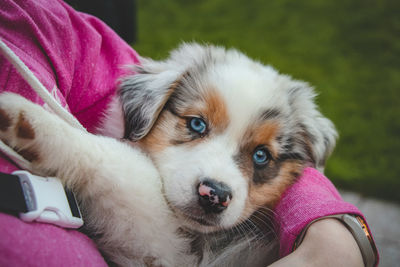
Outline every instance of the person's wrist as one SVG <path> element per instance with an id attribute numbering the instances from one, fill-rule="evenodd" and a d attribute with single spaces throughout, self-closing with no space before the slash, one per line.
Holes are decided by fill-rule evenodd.
<path id="1" fill-rule="evenodd" d="M 364 266 L 362 255 L 356 241 L 350 232 L 339 220 L 331 218 L 327 218 L 315 222 L 310 225 L 306 231 L 304 239 L 302 243 L 295 252 L 305 261 L 311 266 Z"/>

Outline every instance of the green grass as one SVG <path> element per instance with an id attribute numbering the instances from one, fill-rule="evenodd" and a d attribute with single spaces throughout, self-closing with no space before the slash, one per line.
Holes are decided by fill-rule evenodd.
<path id="1" fill-rule="evenodd" d="M 216 0 L 202 1 L 166 0 L 138 0 L 138 42 L 133 46 L 141 55 L 158 59 L 166 57 L 170 49 L 175 48 L 181 41 L 192 41 L 205 42 L 238 48 L 250 56 L 275 67 L 283 73 L 287 73 L 298 79 L 306 80 L 315 86 L 319 94 L 318 102 L 323 113 L 334 121 L 340 133 L 340 137 L 336 150 L 328 162 L 326 173 L 338 187 L 355 190 L 367 195 L 393 200 L 400 202 L 400 176 L 400 14 L 400 0 L 376 0 L 328 1 L 317 0 L 303 1 L 284 0 L 276 1 L 263 1 Z"/>

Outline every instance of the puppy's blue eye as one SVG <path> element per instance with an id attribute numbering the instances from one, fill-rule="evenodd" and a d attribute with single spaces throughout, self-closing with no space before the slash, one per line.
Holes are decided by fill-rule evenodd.
<path id="1" fill-rule="evenodd" d="M 204 120 L 200 118 L 194 117 L 195 118 L 191 118 L 188 124 L 189 128 L 193 131 L 200 134 L 204 134 L 205 133 L 207 129 L 207 125 Z"/>
<path id="2" fill-rule="evenodd" d="M 253 156 L 253 160 L 256 165 L 264 165 L 270 161 L 271 156 L 267 149 L 262 147 L 263 148 L 257 148 L 254 153 Z"/>

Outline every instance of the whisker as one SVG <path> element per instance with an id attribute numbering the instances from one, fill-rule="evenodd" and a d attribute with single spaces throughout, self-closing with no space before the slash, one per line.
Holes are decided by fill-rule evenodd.
<path id="1" fill-rule="evenodd" d="M 265 236 L 263 232 L 259 230 L 257 226 L 255 225 L 251 219 L 250 219 L 246 221 L 245 224 L 246 226 L 247 224 L 248 228 L 250 228 L 253 233 L 255 240 L 258 241 L 264 238 Z"/>

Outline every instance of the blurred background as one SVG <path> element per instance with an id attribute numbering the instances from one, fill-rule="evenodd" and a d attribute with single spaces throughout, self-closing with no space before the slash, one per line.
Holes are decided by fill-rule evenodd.
<path id="1" fill-rule="evenodd" d="M 239 49 L 251 57 L 273 66 L 283 73 L 289 74 L 295 78 L 307 81 L 315 87 L 319 95 L 317 100 L 322 112 L 334 122 L 339 132 L 340 136 L 336 149 L 327 164 L 326 175 L 340 188 L 359 192 L 363 195 L 400 202 L 400 39 L 400 0 L 367 0 L 333 1 L 316 0 L 298 1 L 286 0 L 274 1 L 254 0 L 250 1 L 228 0 L 191 1 L 185 0 L 90 0 L 86 1 L 68 0 L 75 8 L 94 14 L 102 19 L 112 27 L 143 56 L 159 59 L 165 58 L 169 51 L 185 40 L 216 44 Z"/>
<path id="2" fill-rule="evenodd" d="M 328 161 L 325 173 L 341 191 L 345 200 L 354 204 L 364 213 L 373 232 L 381 257 L 380 266 L 399 266 L 400 260 L 400 82 L 400 0 L 351 0 L 345 1 L 311 0 L 298 1 L 288 0 L 270 1 L 260 0 L 210 0 L 206 1 L 178 0 L 67 0 L 76 8 L 98 16 L 117 31 L 140 55 L 157 59 L 165 58 L 169 51 L 185 40 L 216 44 L 236 48 L 253 58 L 273 66 L 283 73 L 290 74 L 293 78 L 307 81 L 315 87 L 319 95 L 317 100 L 322 112 L 334 122 L 340 134 L 337 146 L 332 156 Z"/>
<path id="3" fill-rule="evenodd" d="M 245 1 L 233 0 L 187 1 L 183 0 L 147 1 L 137 1 L 137 41 L 133 46 L 141 55 L 156 58 L 165 58 L 169 51 L 183 41 L 207 42 L 237 48 L 251 57 L 273 66 L 281 72 L 289 74 L 295 78 L 307 81 L 315 87 L 319 95 L 317 100 L 322 112 L 335 123 L 340 135 L 337 146 L 326 167 L 326 175 L 340 188 L 357 191 L 364 194 L 400 202 L 400 1 L 374 0 L 330 1 L 317 0 L 299 1 L 286 0 L 274 1 Z"/>

